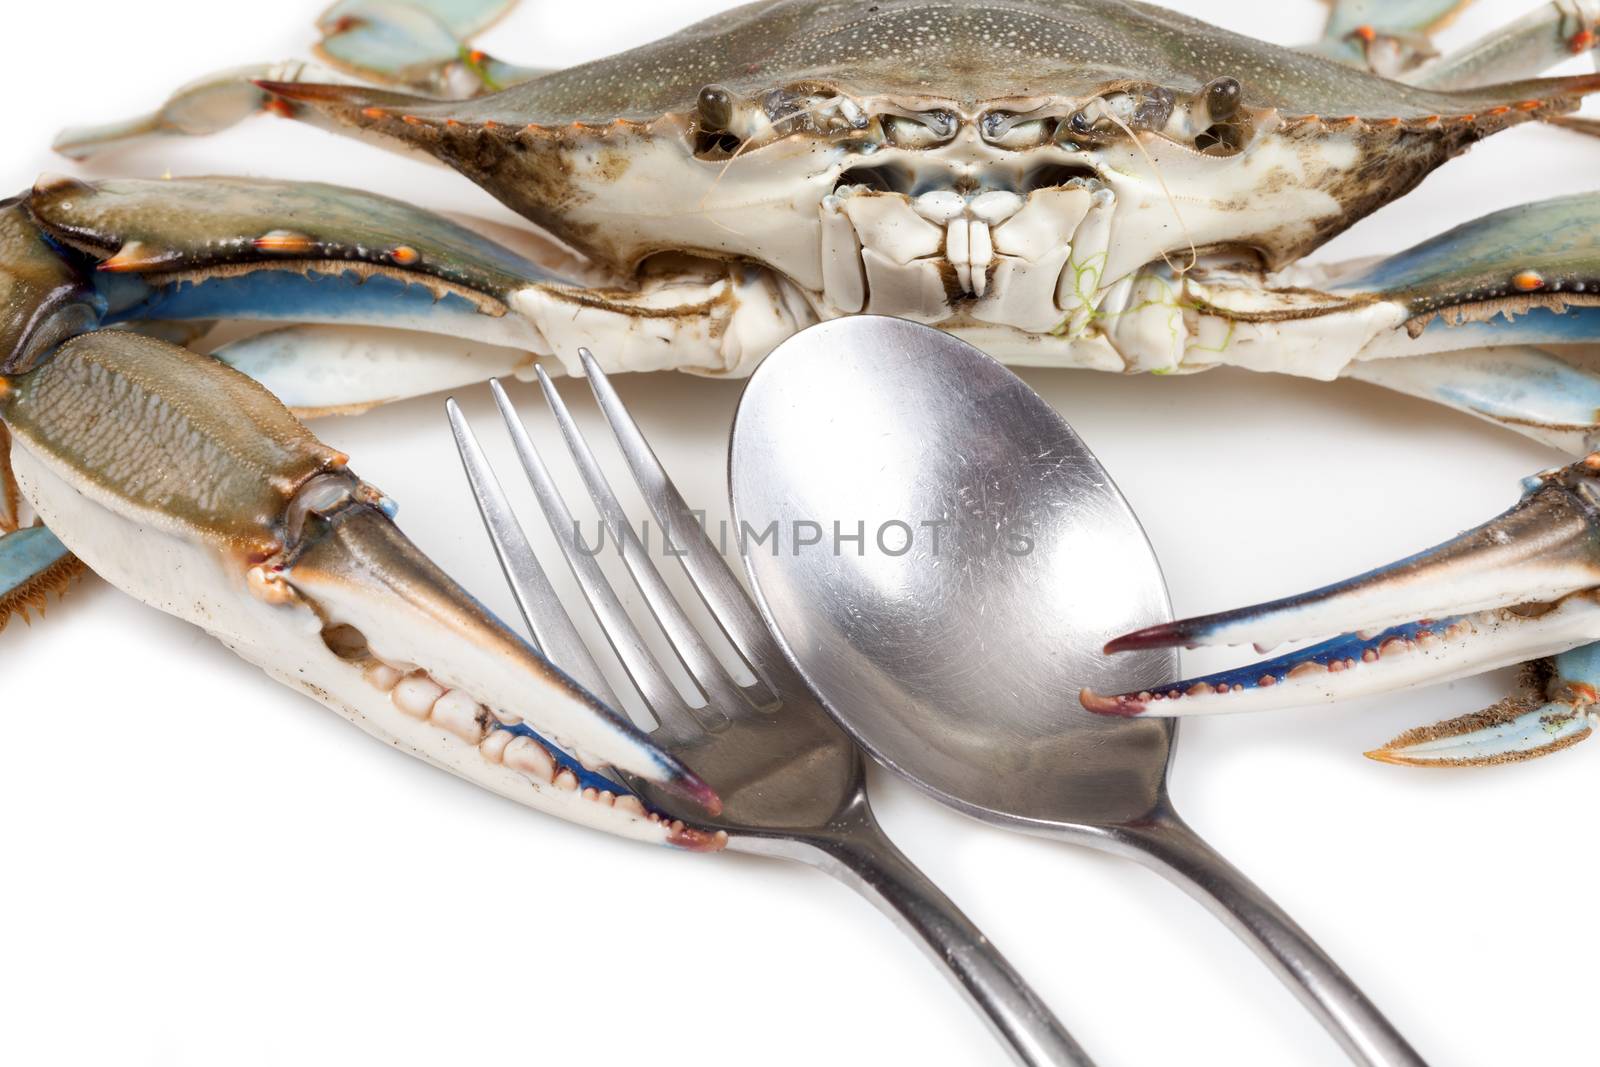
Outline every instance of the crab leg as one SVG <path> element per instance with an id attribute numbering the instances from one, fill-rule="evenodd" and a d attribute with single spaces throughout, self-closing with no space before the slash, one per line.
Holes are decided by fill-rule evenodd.
<path id="1" fill-rule="evenodd" d="M 1595 0 L 1557 0 L 1540 6 L 1513 23 L 1405 78 L 1410 83 L 1434 89 L 1460 89 L 1539 74 L 1576 55 L 1593 52 L 1600 43 L 1595 31 L 1600 21 L 1600 3 Z"/>
<path id="2" fill-rule="evenodd" d="M 294 59 L 277 63 L 248 65 L 215 72 L 182 85 L 154 112 L 108 123 L 64 128 L 52 143 L 53 150 L 73 160 L 86 160 L 107 151 L 118 149 L 154 138 L 173 136 L 201 137 L 215 134 L 260 113 L 297 118 L 328 129 L 332 126 L 310 113 L 302 115 L 262 90 L 255 84 L 261 80 L 345 82 L 351 80 L 327 67 Z"/>
<path id="3" fill-rule="evenodd" d="M 752 362 L 806 322 L 807 305 L 786 295 L 788 285 L 770 272 L 731 265 L 715 273 L 665 279 L 631 291 L 583 289 L 532 259 L 441 216 L 383 197 L 328 185 L 223 178 L 85 183 L 69 178 L 45 177 L 13 214 L 21 241 L 34 241 L 41 271 L 53 271 L 63 291 L 77 293 L 75 330 L 127 322 L 236 319 L 323 324 L 333 328 L 254 337 L 221 350 L 217 356 L 245 369 L 298 411 L 355 411 L 383 402 L 513 373 L 531 375 L 534 358 L 586 346 L 613 353 L 619 369 L 651 369 L 672 362 L 722 374 Z M 449 340 L 409 347 L 390 334 L 349 326 L 428 332 Z"/>
<path id="4" fill-rule="evenodd" d="M 1189 327 L 1183 369 L 1223 363 L 1325 379 L 1349 375 L 1429 397 L 1566 448 L 1588 449 L 1587 436 L 1597 430 L 1597 412 L 1583 407 L 1580 397 L 1596 393 L 1596 379 L 1587 371 L 1535 347 L 1600 344 L 1600 194 L 1584 194 L 1523 205 L 1480 218 L 1375 264 L 1337 274 L 1316 288 L 1294 274 L 1268 280 L 1216 271 L 1185 278 L 1173 299 L 1132 316 L 1121 328 L 1133 331 L 1164 322 L 1173 303 L 1183 310 Z"/>
<path id="5" fill-rule="evenodd" d="M 146 602 L 202 627 L 242 657 L 333 708 L 378 738 L 518 802 L 632 837 L 702 848 L 716 842 L 650 816 L 615 780 L 601 776 L 611 767 L 681 793 L 714 812 L 717 798 L 694 774 L 543 659 L 427 559 L 392 523 L 393 504 L 346 469 L 345 458 L 317 442 L 265 389 L 214 360 L 152 338 L 121 331 L 100 331 L 72 338 L 30 373 L 0 379 L 0 414 L 14 434 L 13 461 L 24 491 L 56 536 L 107 581 Z"/>
<path id="6" fill-rule="evenodd" d="M 80 333 L 189 283 L 97 270 L 93 225 L 60 234 L 43 229 L 31 208 L 37 195 L 0 204 L 0 416 L 11 446 L 0 487 L 17 486 L 45 523 L 0 537 L 0 619 L 28 610 L 82 569 L 74 553 L 123 590 L 207 629 L 247 659 L 341 712 L 371 733 L 519 802 L 636 837 L 702 847 L 716 842 L 656 819 L 602 770 L 614 767 L 716 804 L 699 780 L 540 658 L 408 543 L 389 519 L 392 506 L 344 469 L 344 458 L 320 445 L 265 389 L 217 361 L 154 338 L 116 329 Z M 184 208 L 167 201 L 127 255 L 186 267 L 194 246 L 159 242 L 160 224 Z M 119 209 L 79 183 L 55 182 L 43 190 L 75 198 L 102 224 L 115 224 Z M 477 278 L 502 261 L 487 253 L 457 263 L 463 277 Z M 455 231 L 437 227 L 419 231 L 419 247 L 438 249 Z M 208 219 L 203 195 L 189 197 L 192 219 Z M 8 525 L 19 507 L 6 493 Z"/>
<path id="7" fill-rule="evenodd" d="M 1583 454 L 1595 445 L 1596 418 L 1600 411 L 1600 374 L 1570 363 L 1541 348 L 1511 346 L 1358 362 L 1351 365 L 1343 375 L 1462 410 L 1525 434 L 1569 454 Z"/>
<path id="8" fill-rule="evenodd" d="M 1308 50 L 1351 65 L 1366 68 L 1387 77 L 1397 77 L 1437 54 L 1427 36 L 1442 27 L 1472 0 L 1332 0 L 1321 40 L 1312 45 Z"/>
<path id="9" fill-rule="evenodd" d="M 1371 0 L 1338 0 L 1333 5 L 1322 39 L 1308 50 L 1411 84 L 1441 90 L 1466 88 L 1535 75 L 1596 47 L 1596 25 L 1600 20 L 1600 7 L 1592 0 L 1557 0 L 1543 4 L 1514 22 L 1457 51 L 1439 58 L 1428 36 L 1448 23 L 1470 0 L 1415 0 L 1409 3 L 1378 3 Z"/>
<path id="10" fill-rule="evenodd" d="M 516 0 L 339 0 L 317 20 L 323 36 L 315 51 L 328 67 L 293 60 L 244 66 L 212 73 L 180 87 L 156 111 L 127 120 L 63 130 L 53 149 L 77 161 L 160 136 L 207 136 L 261 113 L 297 118 L 330 128 L 312 111 L 299 108 L 259 88 L 257 82 L 377 82 L 440 98 L 456 99 L 502 88 L 537 76 L 541 71 L 507 64 L 469 46 L 466 41 L 499 19 Z"/>
<path id="11" fill-rule="evenodd" d="M 536 77 L 544 71 L 505 63 L 467 45 L 470 39 L 490 27 L 516 5 L 517 0 L 338 0 L 317 20 L 324 37 L 315 49 L 322 59 L 355 77 L 447 98 L 458 98 L 498 89 Z"/>
<path id="12" fill-rule="evenodd" d="M 161 181 L 113 180 L 92 184 L 61 176 L 44 176 L 26 199 L 27 216 L 53 241 L 82 255 L 73 265 L 94 292 L 100 325 L 140 320 L 211 320 L 220 318 L 355 323 L 415 329 L 528 348 L 538 333 L 509 307 L 516 293 L 530 285 L 564 280 L 530 260 L 445 218 L 390 199 L 330 185 L 226 178 Z"/>

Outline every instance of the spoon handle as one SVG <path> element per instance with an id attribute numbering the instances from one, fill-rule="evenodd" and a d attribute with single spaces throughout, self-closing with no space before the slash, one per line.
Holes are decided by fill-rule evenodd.
<path id="1" fill-rule="evenodd" d="M 1145 824 L 1117 827 L 1113 836 L 1122 847 L 1114 848 L 1169 878 L 1209 909 L 1247 943 L 1312 1012 L 1355 1062 L 1372 1067 L 1426 1067 L 1425 1062 L 1360 989 L 1293 919 L 1242 873 L 1202 839 L 1169 808 Z"/>
<path id="2" fill-rule="evenodd" d="M 740 844 L 740 848 L 799 860 L 822 870 L 862 894 L 914 939 L 973 1005 L 1019 1064 L 1029 1067 L 1096 1067 L 1091 1058 L 997 949 L 959 908 L 889 840 L 864 804 L 858 805 L 847 824 L 837 825 L 831 834 Z"/>

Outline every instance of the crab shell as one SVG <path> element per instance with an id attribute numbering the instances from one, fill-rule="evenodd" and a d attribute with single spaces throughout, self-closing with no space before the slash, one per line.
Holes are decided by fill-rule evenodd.
<path id="1" fill-rule="evenodd" d="M 1275 268 L 1303 255 L 1377 207 L 1407 192 L 1436 166 L 1484 136 L 1527 120 L 1571 109 L 1597 78 L 1517 83 L 1464 92 L 1427 91 L 1240 36 L 1146 4 L 1063 0 L 953 5 L 768 0 L 715 16 L 659 42 L 469 101 L 441 102 L 348 86 L 269 83 L 266 87 L 317 116 L 428 151 L 629 284 L 645 269 L 678 270 L 683 255 L 761 264 L 786 283 L 771 300 L 804 300 L 822 317 L 864 311 L 998 333 L 987 346 L 1014 352 L 1042 334 L 1084 332 L 1108 289 L 1149 263 L 1221 250 Z"/>

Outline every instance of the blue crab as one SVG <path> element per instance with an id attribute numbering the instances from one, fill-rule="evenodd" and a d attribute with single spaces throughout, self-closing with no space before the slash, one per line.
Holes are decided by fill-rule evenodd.
<path id="1" fill-rule="evenodd" d="M 769 0 L 719 15 L 653 45 L 562 72 L 534 72 L 477 52 L 465 42 L 505 8 L 503 0 L 345 1 L 323 16 L 322 66 L 288 61 L 194 82 L 151 116 L 62 135 L 57 147 L 77 158 L 143 137 L 205 133 L 262 112 L 428 155 L 463 172 L 539 229 L 514 249 L 443 216 L 355 189 L 238 178 L 85 181 L 50 175 L 0 207 L 0 417 L 11 439 L 0 488 L 0 621 L 60 587 L 82 563 L 130 594 L 201 626 L 244 657 L 405 750 L 531 806 L 642 839 L 707 849 L 720 841 L 652 814 L 610 774 L 638 775 L 716 808 L 706 784 L 543 660 L 415 549 L 392 522 L 393 507 L 294 417 L 345 411 L 571 359 L 582 344 L 623 368 L 742 375 L 782 338 L 819 319 L 865 311 L 934 322 L 1014 362 L 1178 374 L 1226 364 L 1327 378 L 1346 374 L 1450 403 L 1569 450 L 1586 450 L 1600 406 L 1600 381 L 1559 354 L 1600 334 L 1600 263 L 1592 239 L 1600 198 L 1575 197 L 1490 216 L 1383 263 L 1309 272 L 1295 261 L 1479 140 L 1525 122 L 1565 122 L 1600 76 L 1535 77 L 1593 43 L 1594 4 L 1562 0 L 1460 54 L 1431 59 L 1421 34 L 1457 5 L 1337 3 L 1326 40 L 1303 51 L 1262 44 L 1150 6 L 1113 0 L 1021 0 L 960 5 Z M 206 325 L 221 318 L 295 323 L 197 354 Z M 464 359 L 459 338 L 490 346 Z"/>

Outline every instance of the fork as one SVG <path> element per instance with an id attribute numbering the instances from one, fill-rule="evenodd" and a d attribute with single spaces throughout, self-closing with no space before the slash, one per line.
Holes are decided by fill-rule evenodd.
<path id="1" fill-rule="evenodd" d="M 889 840 L 870 810 L 862 752 L 828 717 L 783 656 L 746 592 L 675 487 L 588 349 L 579 349 L 583 370 L 633 477 L 708 611 L 756 681 L 743 686 L 723 667 L 651 561 L 561 397 L 541 367 L 537 380 L 573 460 L 627 568 L 703 703 L 687 703 L 650 651 L 590 551 L 580 546 L 570 513 L 500 381 L 490 380 L 491 390 L 544 516 L 627 677 L 658 723 L 651 740 L 693 767 L 722 797 L 722 811 L 715 818 L 628 775 L 624 783 L 659 813 L 725 836 L 728 849 L 798 861 L 823 870 L 865 896 L 907 932 L 940 965 L 1021 1064 L 1093 1067 L 1088 1055 L 975 925 Z M 550 583 L 454 398 L 446 401 L 448 417 L 474 496 L 513 594 L 542 654 L 609 705 L 621 707 Z"/>

